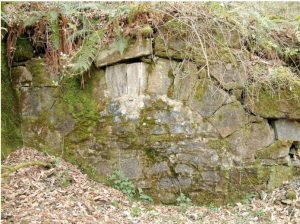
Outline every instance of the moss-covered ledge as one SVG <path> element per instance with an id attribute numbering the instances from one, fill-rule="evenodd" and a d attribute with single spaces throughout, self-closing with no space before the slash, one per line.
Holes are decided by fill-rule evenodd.
<path id="1" fill-rule="evenodd" d="M 255 114 L 268 119 L 281 118 L 293 119 L 300 120 L 300 77 L 292 73 L 290 69 L 286 67 L 281 66 L 273 69 L 272 73 L 268 76 L 262 82 L 257 81 L 249 86 L 246 91 L 245 104 L 248 109 Z"/>

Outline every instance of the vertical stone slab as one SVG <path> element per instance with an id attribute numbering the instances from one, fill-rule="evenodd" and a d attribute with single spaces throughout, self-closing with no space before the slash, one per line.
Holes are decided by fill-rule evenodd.
<path id="1" fill-rule="evenodd" d="M 120 97 L 124 95 L 137 96 L 144 94 L 147 86 L 147 68 L 146 64 L 142 62 L 126 64 L 120 64 L 108 67 L 107 67 L 105 75 L 106 77 L 106 81 L 110 97 L 115 98 Z"/>
<path id="2" fill-rule="evenodd" d="M 106 81 L 110 97 L 114 98 L 117 97 L 127 94 L 127 65 L 125 64 L 119 64 L 117 65 L 111 66 L 106 68 L 106 74 L 105 72 L 106 80 Z"/>
<path id="3" fill-rule="evenodd" d="M 133 96 L 137 96 L 142 94 L 145 92 L 147 85 L 147 81 L 146 64 L 141 62 L 140 63 L 136 63 L 128 64 L 127 67 L 127 94 Z"/>

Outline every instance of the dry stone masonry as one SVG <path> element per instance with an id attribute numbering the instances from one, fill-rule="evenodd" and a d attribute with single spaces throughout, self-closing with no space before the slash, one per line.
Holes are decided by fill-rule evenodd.
<path id="1" fill-rule="evenodd" d="M 271 98 L 267 88 L 261 88 L 251 92 L 254 84 L 249 85 L 247 91 L 244 89 L 247 82 L 247 63 L 236 65 L 229 64 L 225 65 L 212 64 L 209 78 L 203 65 L 182 59 L 178 53 L 184 45 L 180 42 L 171 42 L 167 53 L 159 38 L 133 41 L 122 55 L 110 45 L 100 52 L 91 71 L 91 78 L 86 81 L 85 87 L 82 91 L 79 78 L 71 78 L 58 85 L 54 85 L 58 78 L 48 73 L 42 59 L 31 58 L 15 63 L 13 70 L 14 86 L 18 91 L 22 122 L 23 139 L 25 144 L 62 156 L 68 160 L 77 164 L 92 176 L 103 180 L 115 170 L 120 170 L 136 184 L 150 194 L 158 201 L 165 203 L 174 203 L 180 191 L 188 194 L 194 202 L 204 204 L 213 201 L 217 203 L 231 202 L 243 198 L 244 194 L 259 189 L 272 189 L 299 172 L 300 160 L 300 95 L 292 90 L 280 90 L 280 97 Z"/>

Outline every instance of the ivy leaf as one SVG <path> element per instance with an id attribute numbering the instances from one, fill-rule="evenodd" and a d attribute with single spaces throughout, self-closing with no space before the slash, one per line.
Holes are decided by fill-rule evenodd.
<path id="1" fill-rule="evenodd" d="M 122 56 L 124 52 L 128 46 L 128 40 L 122 36 L 121 36 L 117 39 L 118 40 L 114 42 L 113 46 L 119 51 Z"/>

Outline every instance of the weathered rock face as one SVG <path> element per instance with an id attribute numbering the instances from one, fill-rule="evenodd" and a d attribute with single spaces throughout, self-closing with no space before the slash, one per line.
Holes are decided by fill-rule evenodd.
<path id="1" fill-rule="evenodd" d="M 15 68 L 13 73 L 15 86 L 19 91 L 19 95 L 22 118 L 22 128 L 25 145 L 36 147 L 61 156 L 77 164 L 94 178 L 103 180 L 115 170 L 120 170 L 136 184 L 159 201 L 166 203 L 174 203 L 179 192 L 185 192 L 196 202 L 204 204 L 211 202 L 224 203 L 243 198 L 243 193 L 262 188 L 271 188 L 280 184 L 281 180 L 275 172 L 286 172 L 289 179 L 294 171 L 291 164 L 295 165 L 298 160 L 299 122 L 285 119 L 294 117 L 292 115 L 280 120 L 267 121 L 263 113 L 248 113 L 243 102 L 232 90 L 242 90 L 246 77 L 242 74 L 237 78 L 233 75 L 221 80 L 222 67 L 212 70 L 213 77 L 207 77 L 206 71 L 193 62 L 186 63 L 160 58 L 144 60 L 146 56 L 152 54 L 152 42 L 148 39 L 141 48 L 138 43 L 133 44 L 121 55 L 113 50 L 107 50 L 99 54 L 95 64 L 100 68 L 91 70 L 92 78 L 86 81 L 85 89 L 80 89 L 80 79 L 74 78 L 67 80 L 62 87 L 56 87 L 51 83 L 57 79 L 46 72 L 41 76 L 41 69 L 32 69 L 42 65 L 41 59 L 32 59 Z M 240 68 L 227 66 L 225 73 L 240 74 Z M 272 165 L 278 165 L 275 169 Z"/>

